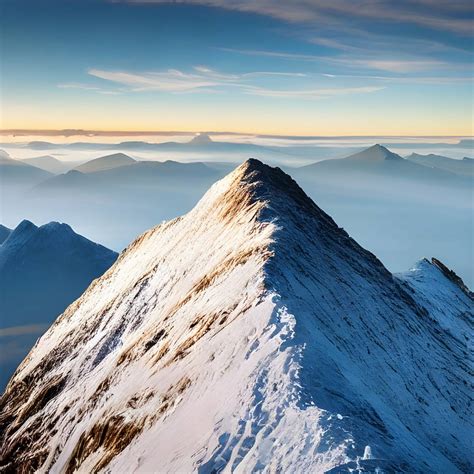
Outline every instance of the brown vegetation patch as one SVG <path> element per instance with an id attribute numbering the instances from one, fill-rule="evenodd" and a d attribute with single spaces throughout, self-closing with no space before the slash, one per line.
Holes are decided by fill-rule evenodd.
<path id="1" fill-rule="evenodd" d="M 47 419 L 39 416 L 20 433 L 14 436 L 15 430 L 10 429 L 3 433 L 0 455 L 0 472 L 5 473 L 16 473 L 27 474 L 37 471 L 44 463 L 48 454 L 47 450 L 35 449 L 35 444 L 38 443 L 38 433 L 43 433 L 43 437 L 51 436 L 42 427 L 47 423 Z"/>
<path id="2" fill-rule="evenodd" d="M 70 457 L 66 470 L 66 474 L 71 474 L 80 467 L 83 461 L 87 459 L 90 455 L 102 448 L 104 453 L 101 459 L 93 468 L 93 472 L 98 472 L 109 464 L 111 460 L 124 450 L 130 443 L 143 429 L 143 422 L 127 422 L 119 415 L 114 415 L 104 421 L 98 422 L 87 432 L 82 433 Z"/>
<path id="3" fill-rule="evenodd" d="M 165 342 L 160 349 L 156 355 L 152 358 L 153 363 L 158 363 L 169 351 L 169 342 Z"/>
<path id="4" fill-rule="evenodd" d="M 206 317 L 200 318 L 202 322 L 195 333 L 179 345 L 175 352 L 173 358 L 169 361 L 167 365 L 171 364 L 170 363 L 183 358 L 187 355 L 187 351 L 206 334 L 207 334 L 210 329 L 215 321 L 217 320 L 221 313 L 214 313 Z"/>
<path id="5" fill-rule="evenodd" d="M 110 384 L 111 382 L 110 377 L 106 377 L 97 387 L 94 393 L 91 397 L 89 401 L 90 406 L 93 408 L 96 406 L 98 401 L 106 391 L 110 388 Z"/>

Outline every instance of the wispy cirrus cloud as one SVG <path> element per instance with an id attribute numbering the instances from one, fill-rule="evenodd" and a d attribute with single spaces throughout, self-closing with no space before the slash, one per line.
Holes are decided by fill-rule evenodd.
<path id="1" fill-rule="evenodd" d="M 277 90 L 258 88 L 251 89 L 246 92 L 249 94 L 265 97 L 282 98 L 305 99 L 326 99 L 339 96 L 348 95 L 373 93 L 384 89 L 386 87 L 380 86 L 368 86 L 364 87 L 350 87 L 330 88 L 326 88 L 302 90 Z"/>
<path id="2" fill-rule="evenodd" d="M 80 83 L 61 83 L 56 86 L 62 89 L 76 89 L 95 92 L 100 94 L 109 95 L 118 95 L 122 93 L 118 90 L 110 90 L 104 89 L 91 85 Z"/>
<path id="3" fill-rule="evenodd" d="M 383 86 L 345 87 L 319 88 L 306 86 L 308 81 L 312 83 L 316 82 L 316 77 L 303 73 L 297 73 L 266 71 L 260 71 L 237 74 L 228 74 L 217 71 L 204 66 L 195 66 L 192 72 L 185 72 L 174 69 L 163 71 L 137 73 L 139 72 L 114 71 L 95 69 L 91 69 L 87 72 L 93 76 L 127 88 L 131 92 L 148 92 L 152 91 L 170 93 L 207 93 L 222 92 L 229 89 L 242 94 L 264 97 L 302 99 L 325 99 L 342 95 L 361 94 L 375 92 L 383 89 Z M 287 80 L 279 89 L 268 85 L 261 85 L 262 80 L 275 78 Z M 299 84 L 297 79 L 305 79 L 305 84 Z"/>
<path id="4" fill-rule="evenodd" d="M 325 73 L 327 77 L 353 77 L 361 77 L 380 79 L 381 77 L 373 74 L 377 72 L 394 73 L 391 77 L 382 78 L 387 80 L 391 79 L 395 82 L 411 82 L 415 83 L 426 82 L 435 83 L 438 78 L 440 84 L 447 84 L 453 82 L 463 82 L 472 80 L 470 72 L 472 68 L 470 63 L 453 64 L 440 60 L 415 57 L 403 59 L 387 59 L 387 55 L 380 57 L 362 57 L 342 55 L 334 56 L 313 55 L 285 52 L 260 50 L 237 49 L 230 48 L 217 48 L 223 51 L 237 54 L 275 58 L 279 58 L 285 60 L 324 64 L 329 70 L 337 68 L 337 71 Z M 420 73 L 432 73 L 428 76 L 422 77 Z"/>
<path id="5" fill-rule="evenodd" d="M 306 77 L 304 73 L 258 71 L 254 72 L 239 74 L 228 74 L 222 73 L 204 66 L 195 66 L 192 72 L 185 72 L 175 69 L 169 69 L 165 71 L 136 73 L 123 71 L 112 71 L 97 69 L 91 69 L 87 72 L 95 77 L 116 83 L 127 87 L 132 91 L 136 92 L 147 91 L 158 91 L 175 93 L 196 92 L 210 91 L 217 88 L 228 87 L 245 88 L 252 79 L 272 76 L 285 77 Z"/>
<path id="6" fill-rule="evenodd" d="M 262 56 L 300 61 L 324 63 L 352 68 L 361 68 L 391 72 L 402 73 L 406 73 L 417 72 L 449 67 L 449 64 L 443 61 L 418 58 L 414 59 L 393 59 L 371 58 L 364 58 L 337 56 L 310 55 L 304 54 L 273 51 L 236 49 L 230 48 L 218 48 L 224 51 L 247 55 Z"/>
<path id="7" fill-rule="evenodd" d="M 473 31 L 473 23 L 472 18 L 474 11 L 473 2 L 466 0 L 457 0 L 450 2 L 439 0 L 370 0 L 361 3 L 350 0 L 294 0 L 285 2 L 280 0 L 180 0 L 179 3 L 200 5 L 244 12 L 249 12 L 269 16 L 286 21 L 306 24 L 310 23 L 316 26 L 323 24 L 340 25 L 345 22 L 352 23 L 356 20 L 375 21 L 387 23 L 414 25 L 430 29 L 449 32 L 460 35 L 470 36 Z M 169 3 L 169 0 L 115 0 L 134 4 Z"/>

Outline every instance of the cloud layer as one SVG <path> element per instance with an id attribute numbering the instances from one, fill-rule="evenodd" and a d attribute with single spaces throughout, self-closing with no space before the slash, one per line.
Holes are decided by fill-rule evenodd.
<path id="1" fill-rule="evenodd" d="M 234 92 L 237 91 L 243 94 L 264 97 L 300 99 L 324 99 L 344 95 L 369 93 L 379 91 L 385 87 L 382 86 L 344 87 L 308 87 L 307 83 L 317 83 L 317 78 L 304 73 L 272 72 L 261 71 L 239 74 L 227 74 L 202 66 L 195 66 L 192 72 L 186 72 L 174 69 L 163 71 L 137 73 L 139 72 L 114 71 L 98 69 L 91 69 L 87 72 L 92 76 L 120 86 L 122 91 L 135 92 L 193 93 L 222 93 L 230 90 Z M 97 90 L 104 91 L 100 88 L 78 84 L 60 85 L 60 87 L 76 87 L 88 90 Z M 266 82 L 276 78 L 281 87 L 277 88 L 261 85 L 262 81 Z M 296 81 L 305 80 L 300 84 Z"/>
<path id="2" fill-rule="evenodd" d="M 473 29 L 472 17 L 474 12 L 474 7 L 472 1 L 462 0 L 455 0 L 448 2 L 441 0 L 366 0 L 362 2 L 351 0 L 255 0 L 180 0 L 175 3 L 194 4 L 265 15 L 291 22 L 306 23 L 320 23 L 340 25 L 342 18 L 351 17 L 355 20 L 376 21 L 411 24 L 432 29 L 446 31 L 467 36 L 472 35 Z M 123 0 L 129 3 L 141 4 L 160 3 L 170 3 L 169 0 Z"/>

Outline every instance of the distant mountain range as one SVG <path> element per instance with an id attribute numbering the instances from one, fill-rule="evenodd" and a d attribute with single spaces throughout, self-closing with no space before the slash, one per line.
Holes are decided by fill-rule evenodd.
<path id="1" fill-rule="evenodd" d="M 472 177 L 455 173 L 436 167 L 430 167 L 405 159 L 382 146 L 376 145 L 362 152 L 343 159 L 321 161 L 308 166 L 289 170 L 310 196 L 332 215 L 360 242 L 380 256 L 389 268 L 398 271 L 429 249 L 430 253 L 438 255 L 461 274 L 470 284 L 474 284 L 474 275 L 472 271 L 472 242 L 473 182 Z"/>
<path id="2" fill-rule="evenodd" d="M 49 172 L 31 165 L 22 161 L 12 159 L 9 154 L 0 149 L 0 178 L 3 190 L 6 192 L 10 192 L 17 193 L 26 189 L 30 188 L 54 175 Z"/>
<path id="3" fill-rule="evenodd" d="M 68 225 L 54 222 L 38 227 L 25 219 L 12 231 L 2 226 L 0 234 L 7 237 L 0 246 L 0 272 L 2 282 L 0 286 L 0 343 L 2 347 L 2 355 L 0 359 L 0 392 L 20 361 L 32 346 L 34 342 L 57 316 L 85 290 L 92 280 L 102 275 L 113 263 L 117 257 L 116 253 L 77 234 Z"/>
<path id="4" fill-rule="evenodd" d="M 434 154 L 422 155 L 415 153 L 410 154 L 406 159 L 413 162 L 430 168 L 434 168 L 450 172 L 464 176 L 474 177 L 474 159 L 472 158 L 465 157 L 461 160 L 454 160 L 450 158 Z"/>
<path id="5" fill-rule="evenodd" d="M 34 166 L 50 173 L 57 174 L 63 173 L 71 169 L 71 166 L 74 166 L 74 163 L 71 164 L 48 155 L 29 158 L 24 158 L 18 161 Z"/>
<path id="6" fill-rule="evenodd" d="M 169 160 L 164 162 L 152 161 L 137 161 L 123 154 L 114 154 L 92 160 L 65 174 L 52 177 L 38 185 L 35 191 L 44 193 L 61 188 L 71 191 L 92 190 L 98 194 L 119 192 L 124 186 L 130 193 L 134 191 L 138 193 L 146 189 L 156 189 L 157 191 L 167 189 L 171 191 L 174 184 L 178 187 L 193 185 L 199 187 L 201 182 L 207 187 L 225 172 L 217 166 L 200 163 L 183 163 Z"/>
<path id="7" fill-rule="evenodd" d="M 465 161 L 439 157 L 438 163 L 443 163 L 444 168 L 438 164 L 434 166 L 427 166 L 428 160 L 423 159 L 423 163 L 419 163 L 417 158 L 406 159 L 382 146 L 377 144 L 363 151 L 342 159 L 325 160 L 296 169 L 293 174 L 304 181 L 312 180 L 316 182 L 332 183 L 336 186 L 340 186 L 356 188 L 365 188 L 369 185 L 372 190 L 382 190 L 387 193 L 397 193 L 402 189 L 420 192 L 420 186 L 459 188 L 458 187 L 472 187 L 472 181 L 468 179 L 466 173 L 460 173 L 454 174 L 449 168 L 447 161 L 454 162 L 452 168 L 470 168 L 467 161 L 460 165 L 455 162 Z"/>
<path id="8" fill-rule="evenodd" d="M 167 142 L 155 143 L 140 141 L 127 141 L 116 143 L 106 143 L 78 142 L 63 144 L 40 141 L 33 141 L 26 144 L 17 144 L 12 146 L 23 148 L 42 151 L 59 150 L 63 149 L 73 151 L 88 152 L 92 151 L 103 152 L 108 151 L 125 153 L 129 152 L 154 153 L 162 159 L 184 159 L 188 161 L 205 160 L 220 160 L 227 159 L 230 163 L 234 164 L 252 156 L 274 163 L 287 163 L 291 161 L 297 164 L 311 159 L 340 157 L 343 152 L 339 146 L 310 146 L 297 144 L 288 146 L 260 145 L 248 143 L 213 141 L 209 134 L 199 134 L 187 142 Z M 344 150 L 354 151 L 361 148 L 347 146 Z"/>
<path id="9" fill-rule="evenodd" d="M 284 168 L 298 179 L 308 194 L 315 199 L 367 247 L 375 251 L 391 269 L 397 271 L 407 266 L 427 248 L 433 254 L 437 254 L 453 267 L 472 285 L 474 278 L 463 250 L 470 248 L 470 234 L 464 229 L 470 229 L 473 185 L 471 176 L 428 162 L 429 166 L 401 156 L 380 145 L 376 145 L 345 158 L 324 160 L 302 167 Z M 201 156 L 212 161 L 185 163 L 173 160 L 161 161 L 138 161 L 122 152 L 97 158 L 76 169 L 63 174 L 42 176 L 6 202 L 3 210 L 5 223 L 9 224 L 25 217 L 38 221 L 62 220 L 70 223 L 81 232 L 117 250 L 126 246 L 136 235 L 157 222 L 170 219 L 191 209 L 210 185 L 230 171 L 232 167 L 230 155 L 223 152 L 211 156 L 205 153 Z M 185 149 L 189 147 L 204 150 L 222 144 L 205 135 L 198 135 L 191 143 L 171 144 Z M 469 170 L 470 161 L 445 158 L 442 163 Z M 446 242 L 457 242 L 453 246 Z"/>

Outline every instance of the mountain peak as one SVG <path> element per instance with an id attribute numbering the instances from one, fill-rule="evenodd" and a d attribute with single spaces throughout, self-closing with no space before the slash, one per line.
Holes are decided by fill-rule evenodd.
<path id="1" fill-rule="evenodd" d="M 254 158 L 250 158 L 240 165 L 234 171 L 218 182 L 203 196 L 196 209 L 206 208 L 211 209 L 232 226 L 242 218 L 246 219 L 250 216 L 256 216 L 259 222 L 273 222 L 293 219 L 295 215 L 307 214 L 325 221 L 335 229 L 339 229 L 332 219 L 327 215 L 313 202 L 293 179 L 279 168 L 269 166 Z"/>
<path id="2" fill-rule="evenodd" d="M 416 287 L 391 275 L 372 254 L 361 247 L 309 198 L 290 176 L 251 158 L 213 186 L 188 214 L 160 225 L 140 236 L 122 253 L 116 264 L 59 317 L 17 370 L 0 402 L 0 412 L 9 413 L 0 430 L 0 442 L 3 446 L 0 468 L 61 472 L 90 471 L 130 472 L 137 469 L 150 473 L 158 465 L 166 472 L 276 471 L 345 472 L 358 466 L 365 471 L 410 472 L 469 472 L 470 450 L 464 420 L 468 420 L 468 365 L 458 363 L 464 356 L 462 344 L 445 332 L 431 313 L 439 307 L 436 293 L 433 305 L 426 309 Z M 460 313 L 471 303 L 461 290 L 450 283 L 447 308 Z M 199 429 L 189 429 L 190 419 Z"/>
<path id="3" fill-rule="evenodd" d="M 263 201 L 268 202 L 273 206 L 276 201 L 282 201 L 284 196 L 307 209 L 320 210 L 296 182 L 287 174 L 278 167 L 272 167 L 254 158 L 250 158 L 238 167 L 235 172 L 240 180 L 240 184 L 246 184 L 253 198 Z"/>
<path id="4" fill-rule="evenodd" d="M 199 133 L 189 141 L 189 144 L 202 145 L 206 144 L 213 143 L 213 141 L 209 135 L 204 133 Z"/>
<path id="5" fill-rule="evenodd" d="M 136 160 L 125 154 L 119 152 L 94 159 L 80 165 L 73 170 L 78 171 L 85 173 L 91 173 L 99 171 L 104 171 L 119 167 L 124 166 L 130 165 L 136 163 Z"/>
<path id="6" fill-rule="evenodd" d="M 404 159 L 397 154 L 392 152 L 385 147 L 379 144 L 376 144 L 362 151 L 352 155 L 346 159 L 361 161 L 375 162 L 384 161 L 391 161 L 402 160 Z"/>
<path id="7" fill-rule="evenodd" d="M 29 235 L 38 229 L 36 225 L 30 221 L 26 219 L 24 219 L 12 230 L 6 242 L 15 241 L 19 239 L 23 239 L 27 235 Z"/>

